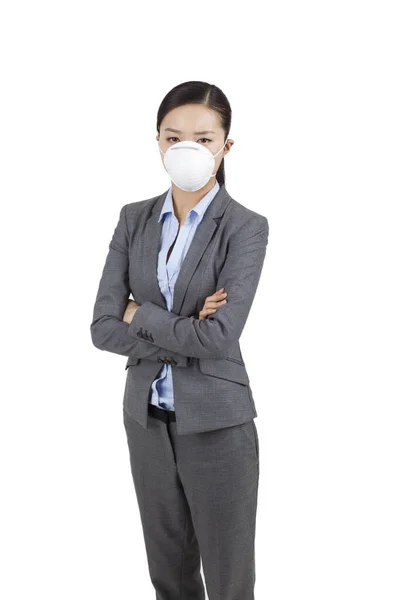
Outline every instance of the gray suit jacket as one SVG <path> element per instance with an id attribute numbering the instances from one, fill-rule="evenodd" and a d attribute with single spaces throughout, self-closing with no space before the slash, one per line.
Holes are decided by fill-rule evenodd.
<path id="1" fill-rule="evenodd" d="M 172 374 L 178 434 L 190 434 L 223 428 L 249 421 L 257 415 L 249 379 L 241 352 L 239 340 L 250 311 L 262 271 L 268 239 L 269 227 L 267 218 L 235 201 L 222 184 L 203 216 L 182 264 L 175 286 L 172 311 L 168 311 L 157 281 L 157 263 L 162 224 L 158 219 L 167 192 L 153 198 L 129 203 L 123 206 L 112 238 L 99 285 L 90 330 L 94 347 L 128 357 L 123 407 L 132 418 L 146 428 L 151 385 L 166 361 L 173 366 Z M 222 287 L 228 294 L 226 304 L 219 307 L 215 313 L 200 321 L 198 317 L 206 298 Z M 131 292 L 134 299 L 140 306 L 130 324 L 121 321 Z"/>

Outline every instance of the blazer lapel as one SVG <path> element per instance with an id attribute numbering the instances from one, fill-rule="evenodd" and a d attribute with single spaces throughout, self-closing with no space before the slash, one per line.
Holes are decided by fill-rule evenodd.
<path id="1" fill-rule="evenodd" d="M 219 225 L 220 220 L 231 198 L 223 183 L 205 212 L 201 221 L 196 230 L 190 246 L 184 259 L 174 287 L 174 294 L 172 312 L 179 315 L 182 307 L 187 288 L 198 264 Z M 161 239 L 162 221 L 157 222 L 168 190 L 158 198 L 153 207 L 151 215 L 147 222 L 144 234 L 144 268 L 152 300 L 161 307 L 167 309 L 165 300 L 159 288 L 157 274 L 159 244 Z"/>
<path id="2" fill-rule="evenodd" d="M 157 274 L 159 246 L 160 245 L 163 222 L 158 220 L 165 198 L 168 192 L 168 190 L 160 196 L 154 205 L 150 216 L 145 227 L 143 237 L 143 255 L 142 264 L 144 280 L 146 284 L 148 299 L 163 308 L 168 309 L 165 300 L 159 288 Z"/>

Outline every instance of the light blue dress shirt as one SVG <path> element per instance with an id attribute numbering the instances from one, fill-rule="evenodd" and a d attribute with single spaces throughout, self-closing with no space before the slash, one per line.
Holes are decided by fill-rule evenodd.
<path id="1" fill-rule="evenodd" d="M 217 193 L 220 187 L 217 181 L 213 187 L 189 212 L 184 223 L 181 228 L 167 263 L 167 254 L 177 235 L 179 227 L 179 222 L 174 213 L 172 198 L 172 186 L 168 191 L 158 220 L 164 219 L 162 228 L 160 246 L 158 257 L 157 277 L 160 290 L 165 299 L 168 310 L 172 310 L 173 303 L 174 285 L 179 273 L 182 264 L 191 243 L 196 230 L 207 208 Z M 151 387 L 151 393 L 149 402 L 163 409 L 175 410 L 173 389 L 172 368 L 170 364 L 165 364 L 159 377 L 154 380 Z"/>

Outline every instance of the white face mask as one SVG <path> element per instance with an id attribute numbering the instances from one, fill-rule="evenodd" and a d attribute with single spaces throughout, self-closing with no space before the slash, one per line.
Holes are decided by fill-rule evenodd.
<path id="1" fill-rule="evenodd" d="M 172 182 L 184 191 L 193 192 L 198 190 L 207 184 L 211 176 L 214 176 L 215 158 L 224 148 L 228 137 L 221 149 L 215 155 L 207 148 L 199 143 L 191 141 L 184 141 L 176 143 L 169 147 L 165 153 L 159 148 L 164 157 L 164 164 Z"/>

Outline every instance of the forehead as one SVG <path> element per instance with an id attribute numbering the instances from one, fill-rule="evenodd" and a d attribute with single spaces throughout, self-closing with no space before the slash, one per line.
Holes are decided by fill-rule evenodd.
<path id="1" fill-rule="evenodd" d="M 211 130 L 217 132 L 222 129 L 219 115 L 213 110 L 206 106 L 199 104 L 189 104 L 177 107 L 168 112 L 161 123 L 160 128 L 162 131 L 169 127 L 184 133 L 192 133 L 195 131 L 200 131 Z"/>

